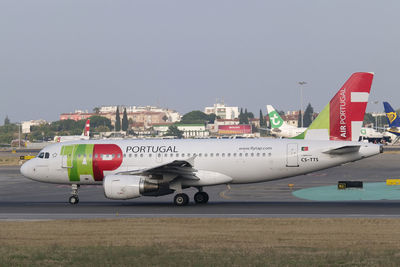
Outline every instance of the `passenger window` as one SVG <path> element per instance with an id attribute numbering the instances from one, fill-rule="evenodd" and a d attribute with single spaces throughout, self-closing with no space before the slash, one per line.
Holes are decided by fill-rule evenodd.
<path id="1" fill-rule="evenodd" d="M 237 154 L 235 153 L 233 153 L 233 157 L 236 157 Z"/>
<path id="2" fill-rule="evenodd" d="M 187 153 L 187 157 L 190 157 L 190 153 Z"/>
<path id="3" fill-rule="evenodd" d="M 121 158 L 121 154 L 117 154 L 117 158 Z"/>
<path id="4" fill-rule="evenodd" d="M 254 157 L 254 153 L 251 153 L 251 157 Z"/>
<path id="5" fill-rule="evenodd" d="M 257 153 L 256 156 L 259 157 L 260 155 L 260 153 Z"/>
<path id="6" fill-rule="evenodd" d="M 239 153 L 239 157 L 242 157 L 242 153 Z"/>
<path id="7" fill-rule="evenodd" d="M 227 156 L 230 157 L 231 155 L 232 154 L 228 153 Z"/>
<path id="8" fill-rule="evenodd" d="M 219 155 L 219 153 L 216 153 L 216 157 L 220 156 Z"/>
<path id="9" fill-rule="evenodd" d="M 248 155 L 248 153 L 245 153 L 245 157 L 249 156 Z"/>
<path id="10" fill-rule="evenodd" d="M 95 158 L 98 158 L 98 154 L 95 154 Z"/>
<path id="11" fill-rule="evenodd" d="M 43 158 L 44 156 L 44 152 L 41 152 L 38 156 L 38 158 Z"/>
<path id="12" fill-rule="evenodd" d="M 161 158 L 161 154 L 158 154 L 158 158 Z"/>
<path id="13" fill-rule="evenodd" d="M 132 154 L 129 154 L 129 158 L 133 157 L 132 156 Z"/>
<path id="14" fill-rule="evenodd" d="M 222 153 L 222 157 L 225 157 L 225 153 Z"/>
<path id="15" fill-rule="evenodd" d="M 140 157 L 143 157 L 143 154 L 140 154 Z"/>
<path id="16" fill-rule="evenodd" d="M 213 153 L 210 153 L 210 157 L 213 157 Z"/>
<path id="17" fill-rule="evenodd" d="M 47 152 L 45 154 L 45 158 L 48 159 L 50 154 Z"/>
<path id="18" fill-rule="evenodd" d="M 124 152 L 123 157 L 126 158 L 126 154 Z"/>
<path id="19" fill-rule="evenodd" d="M 152 156 L 152 154 L 147 155 L 149 156 L 150 159 Z"/>
<path id="20" fill-rule="evenodd" d="M 266 153 L 262 153 L 262 156 L 265 157 L 266 155 Z"/>

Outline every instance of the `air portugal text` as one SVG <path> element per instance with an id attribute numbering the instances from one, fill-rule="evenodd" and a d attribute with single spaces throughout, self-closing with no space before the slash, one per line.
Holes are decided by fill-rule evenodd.
<path id="1" fill-rule="evenodd" d="M 166 153 L 170 152 L 173 153 L 178 152 L 176 146 L 127 146 L 125 151 L 127 152 L 125 153 Z"/>

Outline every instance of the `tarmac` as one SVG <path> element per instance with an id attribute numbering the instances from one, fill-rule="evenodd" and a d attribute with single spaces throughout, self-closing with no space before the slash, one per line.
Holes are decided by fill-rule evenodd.
<path id="1" fill-rule="evenodd" d="M 218 218 L 231 217 L 272 218 L 293 217 L 316 218 L 335 217 L 400 218 L 400 193 L 399 186 L 392 187 L 384 185 L 386 179 L 400 178 L 400 153 L 396 151 L 389 151 L 374 157 L 313 173 L 275 181 L 252 184 L 206 187 L 205 191 L 210 195 L 210 202 L 205 205 L 196 205 L 193 201 L 186 207 L 176 207 L 173 203 L 173 195 L 157 197 L 144 197 L 123 201 L 109 200 L 105 198 L 102 186 L 82 186 L 79 190 L 80 203 L 76 205 L 69 205 L 70 186 L 41 183 L 24 178 L 19 172 L 19 166 L 0 167 L 0 220 L 42 220 L 65 219 L 118 218 L 153 217 L 212 217 Z M 342 194 L 337 189 L 337 182 L 342 180 L 364 181 L 365 186 L 364 191 L 368 189 L 368 193 L 374 193 L 377 185 L 381 193 L 388 189 L 392 191 L 390 199 L 378 200 L 368 198 L 364 200 L 355 194 L 362 192 L 353 189 L 345 191 L 349 196 L 356 195 L 351 199 L 339 197 L 325 199 L 305 197 L 300 194 L 303 190 L 315 190 L 308 195 L 313 196 L 320 190 Z M 192 200 L 196 190 L 192 189 L 185 190 Z"/>

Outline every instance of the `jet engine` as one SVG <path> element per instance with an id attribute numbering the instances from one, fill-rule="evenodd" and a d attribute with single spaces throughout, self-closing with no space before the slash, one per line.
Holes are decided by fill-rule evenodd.
<path id="1" fill-rule="evenodd" d="M 130 199 L 139 197 L 144 194 L 153 192 L 159 190 L 159 186 L 160 185 L 148 182 L 145 178 L 140 176 L 126 175 L 108 175 L 103 179 L 103 184 L 105 195 L 108 199 Z"/>

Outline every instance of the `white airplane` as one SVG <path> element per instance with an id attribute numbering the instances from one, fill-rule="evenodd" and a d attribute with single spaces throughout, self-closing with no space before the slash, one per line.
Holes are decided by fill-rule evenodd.
<path id="1" fill-rule="evenodd" d="M 22 165 L 21 172 L 24 176 L 37 181 L 71 185 L 72 191 L 69 201 L 73 205 L 79 202 L 78 193 L 78 185 L 103 185 L 105 196 L 110 199 L 131 199 L 143 196 L 157 196 L 175 193 L 174 204 L 181 206 L 188 204 L 190 198 L 182 190 L 191 187 L 197 188 L 198 192 L 194 196 L 194 202 L 199 203 L 208 203 L 208 194 L 203 191 L 203 187 L 225 184 L 241 184 L 262 182 L 304 174 L 362 159 L 382 152 L 382 147 L 378 145 L 351 141 L 357 140 L 368 99 L 373 76 L 371 73 L 354 73 L 331 101 L 324 116 L 328 116 L 327 120 L 311 127 L 302 135 L 302 139 L 216 139 L 180 140 L 96 140 L 69 142 L 50 145 L 42 150 L 36 158 L 28 161 Z M 322 140 L 311 140 L 317 136 Z"/>
<path id="2" fill-rule="evenodd" d="M 269 117 L 271 128 L 270 133 L 271 131 L 271 134 L 277 137 L 289 138 L 297 136 L 304 132 L 307 128 L 293 126 L 285 122 L 281 117 L 278 112 L 274 109 L 272 105 L 267 105 L 267 112 Z"/>
<path id="3" fill-rule="evenodd" d="M 61 136 L 56 136 L 54 137 L 54 141 L 59 143 L 62 142 L 72 141 L 81 140 L 89 140 L 90 138 L 90 119 L 88 119 L 85 124 L 84 131 L 83 129 L 82 135 Z"/>

